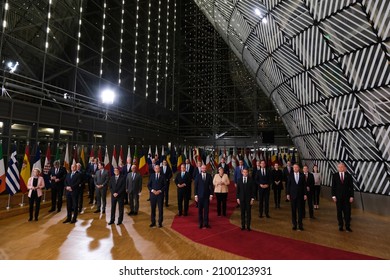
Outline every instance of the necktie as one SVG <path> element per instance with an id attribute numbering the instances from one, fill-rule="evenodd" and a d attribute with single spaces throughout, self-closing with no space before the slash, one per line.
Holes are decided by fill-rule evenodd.
<path id="1" fill-rule="evenodd" d="M 101 176 L 103 173 L 103 168 L 101 171 Z"/>
<path id="2" fill-rule="evenodd" d="M 72 171 L 71 175 L 71 179 L 73 177 L 74 173 Z"/>
<path id="3" fill-rule="evenodd" d="M 205 174 L 203 172 L 202 177 L 203 181 L 205 181 Z"/>
<path id="4" fill-rule="evenodd" d="M 55 169 L 55 174 L 58 174 L 58 168 Z"/>
<path id="5" fill-rule="evenodd" d="M 118 180 L 118 177 L 116 175 L 115 178 L 116 184 Z"/>
<path id="6" fill-rule="evenodd" d="M 132 175 L 132 180 L 134 180 L 135 176 L 134 172 Z"/>
<path id="7" fill-rule="evenodd" d="M 344 182 L 344 177 L 343 173 L 340 173 L 341 184 L 342 183 Z"/>
<path id="8" fill-rule="evenodd" d="M 184 174 L 186 173 L 182 172 L 181 175 L 182 178 L 184 178 Z"/>
<path id="9" fill-rule="evenodd" d="M 156 180 L 160 179 L 159 178 L 159 174 L 157 172 L 156 176 Z"/>
<path id="10" fill-rule="evenodd" d="M 244 184 L 248 183 L 247 182 L 247 178 L 245 176 L 244 178 Z"/>
<path id="11" fill-rule="evenodd" d="M 189 170 L 189 165 L 187 163 L 186 168 L 187 173 Z"/>
<path id="12" fill-rule="evenodd" d="M 297 173 L 295 173 L 295 179 L 297 185 L 299 181 L 299 174 Z"/>
<path id="13" fill-rule="evenodd" d="M 265 172 L 263 168 L 262 171 L 262 176 L 265 176 Z"/>

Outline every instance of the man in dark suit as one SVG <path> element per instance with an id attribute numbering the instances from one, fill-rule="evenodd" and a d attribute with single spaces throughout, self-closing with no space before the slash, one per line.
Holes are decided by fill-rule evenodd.
<path id="1" fill-rule="evenodd" d="M 291 161 L 287 161 L 286 165 L 283 170 L 283 183 L 285 188 L 286 194 L 287 197 L 287 182 L 290 177 L 290 175 L 293 171 L 293 169 L 291 165 Z M 287 198 L 286 197 L 286 202 L 290 201 Z"/>
<path id="2" fill-rule="evenodd" d="M 254 181 L 257 175 L 257 171 L 258 173 L 261 169 L 260 162 L 260 160 L 258 160 L 256 161 L 256 165 L 253 169 L 252 172 L 252 176 L 251 176 Z M 258 200 L 258 195 L 257 186 L 256 188 L 255 199 Z"/>
<path id="3" fill-rule="evenodd" d="M 98 168 L 97 159 L 93 157 L 88 165 L 86 175 L 87 173 L 88 180 L 88 184 L 89 192 L 88 196 L 89 200 L 89 204 L 93 204 L 95 197 L 95 183 L 94 183 L 96 171 L 98 171 Z"/>
<path id="4" fill-rule="evenodd" d="M 331 187 L 332 197 L 333 201 L 336 203 L 337 211 L 337 216 L 339 228 L 340 231 L 343 231 L 344 221 L 345 220 L 346 231 L 353 232 L 350 226 L 351 214 L 351 204 L 354 200 L 354 192 L 353 179 L 351 175 L 347 171 L 347 169 L 344 163 L 338 163 L 338 173 L 333 174 L 332 181 L 332 189 Z M 344 220 L 342 219 L 344 214 Z"/>
<path id="5" fill-rule="evenodd" d="M 259 207 L 259 217 L 262 218 L 263 216 L 263 208 L 267 218 L 270 218 L 269 211 L 269 204 L 270 188 L 270 184 L 271 180 L 270 171 L 266 168 L 266 164 L 264 160 L 261 160 L 260 165 L 260 169 L 256 174 L 255 182 L 258 189 Z"/>
<path id="6" fill-rule="evenodd" d="M 65 182 L 65 186 L 67 202 L 67 217 L 65 221 L 62 222 L 64 223 L 75 223 L 77 222 L 78 210 L 78 196 L 80 180 L 80 174 L 76 172 L 78 167 L 74 163 L 71 167 L 71 173 L 66 174 Z M 73 218 L 72 215 L 72 210 L 73 212 Z"/>
<path id="7" fill-rule="evenodd" d="M 63 197 L 64 185 L 64 181 L 67 173 L 65 168 L 60 166 L 60 162 L 55 160 L 54 165 L 51 169 L 50 168 L 49 174 L 51 185 L 51 208 L 49 212 L 54 212 L 57 206 L 57 212 L 60 212 L 62 207 Z"/>
<path id="8" fill-rule="evenodd" d="M 303 172 L 305 180 L 305 186 L 307 194 L 307 200 L 309 211 L 309 215 L 311 219 L 315 219 L 314 214 L 313 196 L 314 194 L 314 175 L 308 171 L 310 170 L 306 164 L 303 168 Z M 303 205 L 302 217 L 305 218 L 306 214 L 306 203 L 304 200 Z"/>
<path id="9" fill-rule="evenodd" d="M 166 181 L 165 184 L 166 188 L 164 192 L 165 202 L 165 206 L 168 207 L 169 205 L 168 201 L 169 197 L 169 189 L 170 181 L 172 177 L 172 171 L 166 160 L 163 160 L 161 169 L 161 173 L 163 174 Z"/>
<path id="10" fill-rule="evenodd" d="M 303 230 L 302 215 L 303 203 L 307 198 L 306 193 L 306 189 L 304 183 L 304 175 L 300 172 L 300 168 L 298 164 L 294 164 L 293 168 L 293 172 L 290 173 L 290 176 L 287 182 L 287 198 L 291 204 L 292 216 L 292 220 L 293 230 L 297 230 L 297 217 L 296 215 L 298 211 L 298 224 L 299 230 Z"/>
<path id="11" fill-rule="evenodd" d="M 235 188 L 237 188 L 237 184 L 238 182 L 242 177 L 242 172 L 244 168 L 244 162 L 243 160 L 239 160 L 239 164 L 234 170 L 234 182 Z M 240 207 L 238 203 L 236 206 L 236 208 L 238 208 Z"/>
<path id="12" fill-rule="evenodd" d="M 123 175 L 126 180 L 128 174 L 132 172 L 132 166 L 131 159 L 129 156 L 126 160 L 126 165 L 125 165 L 122 167 L 121 171 L 122 177 Z M 124 204 L 129 204 L 129 197 L 128 192 L 126 195 L 125 193 Z"/>
<path id="13" fill-rule="evenodd" d="M 98 170 L 95 175 L 94 182 L 96 187 L 96 191 L 97 209 L 94 213 L 100 213 L 100 210 L 104 215 L 106 206 L 106 201 L 107 187 L 109 179 L 108 172 L 104 169 L 104 165 L 101 161 L 98 164 Z"/>
<path id="14" fill-rule="evenodd" d="M 78 213 L 82 214 L 83 212 L 83 195 L 86 179 L 86 174 L 82 168 L 82 166 L 79 162 L 75 165 L 77 166 L 77 170 L 76 172 L 80 174 L 80 180 L 79 191 L 78 196 L 79 194 L 78 203 Z"/>
<path id="15" fill-rule="evenodd" d="M 175 183 L 177 187 L 178 209 L 178 216 L 182 216 L 183 212 L 183 200 L 184 202 L 184 216 L 188 216 L 189 201 L 189 197 L 187 193 L 190 189 L 188 189 L 188 185 L 189 185 L 191 181 L 191 177 L 189 173 L 187 172 L 186 171 L 186 167 L 183 163 L 180 167 L 180 172 L 176 174 Z"/>
<path id="16" fill-rule="evenodd" d="M 224 171 L 224 174 L 227 174 L 228 178 L 230 175 L 230 170 L 228 165 L 226 164 L 224 156 L 221 160 L 222 161 L 218 164 L 217 171 L 219 167 L 222 167 Z"/>
<path id="17" fill-rule="evenodd" d="M 249 232 L 251 229 L 251 207 L 254 203 L 256 188 L 256 186 L 252 178 L 248 176 L 249 172 L 247 168 L 244 168 L 242 173 L 243 177 L 237 182 L 237 191 L 236 196 L 237 202 L 240 206 L 241 210 L 241 230 L 245 230 L 245 225 Z"/>
<path id="18" fill-rule="evenodd" d="M 110 190 L 111 194 L 111 215 L 110 222 L 107 224 L 110 225 L 114 224 L 115 220 L 116 204 L 118 204 L 119 215 L 118 219 L 117 224 L 118 225 L 122 224 L 123 220 L 124 210 L 124 197 L 126 193 L 125 190 L 125 177 L 122 175 L 120 175 L 120 172 L 117 166 L 114 169 L 114 176 L 111 177 L 109 183 Z"/>
<path id="19" fill-rule="evenodd" d="M 150 175 L 149 181 L 148 183 L 148 187 L 150 194 L 151 216 L 151 222 L 150 227 L 156 227 L 156 205 L 159 211 L 159 216 L 158 223 L 160 228 L 162 227 L 163 217 L 163 208 L 164 192 L 166 187 L 165 185 L 166 181 L 163 174 L 161 174 L 159 165 L 155 165 L 154 169 L 154 173 Z"/>
<path id="20" fill-rule="evenodd" d="M 206 173 L 206 165 L 201 165 L 201 174 L 196 177 L 195 182 L 195 200 L 198 204 L 198 212 L 199 228 L 203 228 L 203 226 L 210 229 L 209 220 L 209 204 L 213 197 L 213 180 L 210 174 Z"/>
<path id="21" fill-rule="evenodd" d="M 139 205 L 139 198 L 142 188 L 142 176 L 137 171 L 137 167 L 136 165 L 132 165 L 131 170 L 131 172 L 127 174 L 126 181 L 126 190 L 129 197 L 130 211 L 127 215 L 138 215 Z"/>
<path id="22" fill-rule="evenodd" d="M 202 163 L 202 162 L 198 160 L 196 163 L 196 167 L 193 167 L 192 169 L 192 173 L 189 174 L 192 174 L 192 177 L 195 182 L 196 177 L 202 173 L 201 169 Z M 196 203 L 196 207 L 198 207 L 198 202 L 194 202 Z M 192 166 L 191 164 L 190 166 Z"/>

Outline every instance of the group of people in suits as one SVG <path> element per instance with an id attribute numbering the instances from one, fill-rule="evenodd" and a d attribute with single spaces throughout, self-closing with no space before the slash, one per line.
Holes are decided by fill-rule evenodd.
<path id="1" fill-rule="evenodd" d="M 309 172 L 308 166 L 303 166 L 302 172 L 299 165 L 288 162 L 285 168 L 281 170 L 278 163 L 273 166 L 272 170 L 267 168 L 264 160 L 257 162 L 251 176 L 243 161 L 239 159 L 239 165 L 235 168 L 233 177 L 236 193 L 237 206 L 241 213 L 241 229 L 251 231 L 251 208 L 256 199 L 259 203 L 259 218 L 265 217 L 270 218 L 269 208 L 270 190 L 274 192 L 275 209 L 280 208 L 282 189 L 286 190 L 286 201 L 290 201 L 292 230 L 303 230 L 303 219 L 306 215 L 306 202 L 308 206 L 309 218 L 314 219 L 314 209 L 319 209 L 320 177 L 317 166 L 313 167 L 313 172 Z M 51 207 L 49 212 L 61 212 L 63 195 L 65 190 L 67 204 L 67 215 L 63 223 L 76 223 L 78 214 L 82 211 L 83 193 L 83 187 L 88 181 L 89 189 L 89 203 L 96 199 L 96 209 L 94 213 L 105 213 L 107 189 L 111 194 L 111 215 L 109 225 L 114 224 L 116 209 L 118 204 L 119 215 L 117 225 L 123 224 L 124 204 L 128 202 L 130 207 L 129 216 L 138 215 L 139 207 L 139 199 L 142 189 L 142 176 L 138 171 L 136 165 L 132 165 L 130 158 L 121 169 L 114 167 L 114 175 L 110 176 L 108 171 L 104 169 L 104 164 L 92 158 L 84 174 L 80 164 L 72 164 L 70 173 L 56 161 L 48 174 L 50 179 L 51 195 Z M 198 228 L 210 228 L 209 215 L 209 207 L 210 203 L 215 195 L 217 202 L 217 216 L 226 216 L 228 189 L 230 182 L 229 175 L 230 169 L 223 158 L 218 166 L 218 173 L 213 176 L 206 172 L 207 167 L 198 160 L 196 168 L 186 158 L 174 180 L 177 189 L 178 216 L 187 216 L 192 192 L 192 182 L 194 182 L 194 198 L 198 212 Z M 165 159 L 160 165 L 153 158 L 147 185 L 151 210 L 151 222 L 150 227 L 163 227 L 163 206 L 169 207 L 169 188 L 173 173 Z M 336 205 L 339 230 L 352 231 L 350 224 L 351 218 L 351 205 L 354 196 L 353 181 L 352 177 L 348 172 L 344 163 L 338 163 L 338 172 L 333 175 L 331 191 L 333 200 Z M 34 168 L 27 185 L 29 201 L 29 221 L 38 220 L 41 198 L 45 184 L 38 168 Z M 156 211 L 158 208 L 158 220 Z"/>

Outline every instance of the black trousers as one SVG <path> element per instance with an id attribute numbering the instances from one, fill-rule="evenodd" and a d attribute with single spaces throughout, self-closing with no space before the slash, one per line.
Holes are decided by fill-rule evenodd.
<path id="1" fill-rule="evenodd" d="M 215 193 L 217 200 L 217 212 L 218 216 L 220 216 L 222 211 L 223 216 L 226 216 L 227 201 L 228 193 Z"/>
<path id="2" fill-rule="evenodd" d="M 339 228 L 344 226 L 344 220 L 345 222 L 346 229 L 350 227 L 351 213 L 351 204 L 349 201 L 349 199 L 338 199 L 336 203 L 337 211 L 337 216 Z"/>
<path id="3" fill-rule="evenodd" d="M 309 210 L 309 214 L 312 219 L 314 216 L 314 212 L 313 199 L 314 193 L 311 189 L 308 193 L 307 191 L 307 202 Z M 302 215 L 304 219 L 306 216 L 306 201 L 303 201 L 302 206 Z"/>
<path id="4" fill-rule="evenodd" d="M 319 205 L 320 194 L 321 190 L 321 186 L 320 185 L 316 185 L 315 184 L 314 189 L 313 204 L 315 205 Z"/>
<path id="5" fill-rule="evenodd" d="M 189 199 L 188 192 L 190 192 L 190 190 L 187 186 L 181 188 L 177 188 L 178 206 L 178 211 L 180 215 L 183 214 L 183 203 L 184 205 L 184 215 L 187 215 L 188 213 L 189 203 Z"/>
<path id="6" fill-rule="evenodd" d="M 297 199 L 293 199 L 290 201 L 292 214 L 292 223 L 294 227 L 297 227 L 297 223 L 299 227 L 303 227 L 302 218 L 303 202 L 304 202 L 303 198 L 295 198 Z M 298 216 L 297 218 L 297 214 L 298 212 Z"/>
<path id="7" fill-rule="evenodd" d="M 57 208 L 58 211 L 60 211 L 62 207 L 63 199 L 63 195 L 64 187 L 61 185 L 52 184 L 51 189 L 51 210 L 55 210 Z"/>
<path id="8" fill-rule="evenodd" d="M 151 213 L 151 222 L 152 224 L 156 224 L 156 205 L 158 208 L 159 213 L 159 217 L 158 221 L 159 225 L 162 224 L 163 220 L 163 207 L 164 193 L 160 193 L 159 195 L 154 195 L 152 192 L 150 195 Z"/>
<path id="9" fill-rule="evenodd" d="M 245 225 L 249 230 L 251 223 L 251 207 L 250 203 L 246 202 L 242 202 L 240 203 L 241 215 L 241 224 L 242 228 L 245 228 Z"/>
<path id="10" fill-rule="evenodd" d="M 33 218 L 34 210 L 34 202 L 35 204 L 35 213 L 34 218 L 37 219 L 38 219 L 40 208 L 41 197 L 38 197 L 36 189 L 31 192 L 31 197 L 29 197 L 29 218 L 31 219 Z"/>
<path id="11" fill-rule="evenodd" d="M 133 212 L 138 213 L 139 207 L 139 194 L 134 192 L 132 192 L 128 194 L 128 196 L 126 195 L 125 194 L 125 198 L 128 197 L 128 201 L 130 206 L 130 212 Z M 126 203 L 125 200 L 124 203 Z"/>
<path id="12" fill-rule="evenodd" d="M 259 215 L 262 216 L 263 214 L 263 208 L 266 215 L 269 215 L 269 203 L 270 189 L 269 187 L 267 188 L 259 188 Z"/>
<path id="13" fill-rule="evenodd" d="M 110 221 L 113 222 L 115 221 L 116 205 L 118 204 L 119 215 L 118 219 L 118 223 L 122 223 L 124 214 L 124 195 L 116 197 L 115 198 L 112 194 L 111 196 L 111 216 Z"/>
<path id="14" fill-rule="evenodd" d="M 209 225 L 209 205 L 210 201 L 208 197 L 206 198 L 199 198 L 198 201 L 198 216 L 199 226 L 205 226 Z"/>
<path id="15" fill-rule="evenodd" d="M 281 196 L 282 188 L 283 188 L 281 183 L 280 185 L 276 185 L 273 187 L 274 197 L 275 206 L 276 208 L 280 208 Z"/>
<path id="16" fill-rule="evenodd" d="M 81 212 L 83 208 L 83 196 L 85 184 L 83 183 L 79 190 L 78 195 L 78 211 Z"/>
<path id="17" fill-rule="evenodd" d="M 79 199 L 78 191 L 72 191 L 70 192 L 68 191 L 66 196 L 67 200 L 67 220 L 76 220 L 78 215 L 78 197 Z M 72 215 L 72 211 L 73 213 L 73 218 Z"/>
<path id="18" fill-rule="evenodd" d="M 168 206 L 169 192 L 169 190 L 170 180 L 166 180 L 166 188 L 164 192 L 165 205 Z"/>

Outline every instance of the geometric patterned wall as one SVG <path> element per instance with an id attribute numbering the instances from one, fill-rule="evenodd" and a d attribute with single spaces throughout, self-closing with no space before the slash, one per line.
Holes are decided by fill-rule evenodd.
<path id="1" fill-rule="evenodd" d="M 315 163 L 319 165 L 326 186 L 331 184 L 331 173 L 336 172 L 337 161 L 344 161 L 354 178 L 355 188 L 360 191 L 386 195 L 390 194 L 390 14 L 390 0 L 373 1 L 367 0 L 232 0 L 194 0 L 233 51 L 255 78 L 259 86 L 273 102 L 299 151 L 302 161 L 310 167 Z"/>

